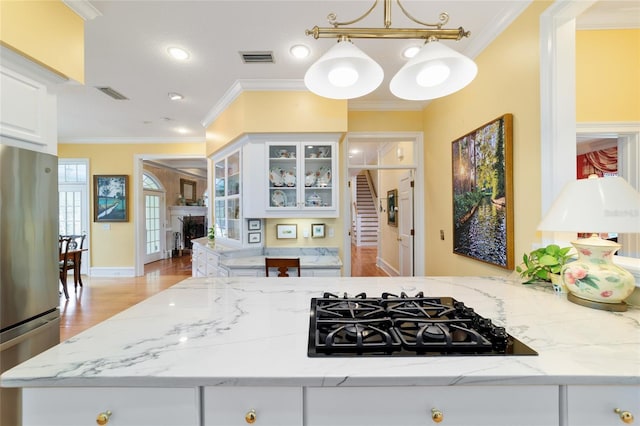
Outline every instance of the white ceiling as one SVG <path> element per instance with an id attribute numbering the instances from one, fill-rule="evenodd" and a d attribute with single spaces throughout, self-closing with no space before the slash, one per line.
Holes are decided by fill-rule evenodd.
<path id="1" fill-rule="evenodd" d="M 304 33 L 315 25 L 327 27 L 326 16 L 335 11 L 341 21 L 360 17 L 374 1 L 360 0 L 333 1 L 321 0 L 271 1 L 267 0 L 133 1 L 108 0 L 90 2 L 99 15 L 85 22 L 85 85 L 65 84 L 58 87 L 59 141 L 64 142 L 139 141 L 204 141 L 205 129 L 235 83 L 239 81 L 258 87 L 301 87 L 305 70 L 334 43 L 334 39 L 314 39 Z M 403 4 L 416 19 L 436 23 L 440 12 L 449 12 L 448 28 L 462 27 L 471 32 L 471 37 L 460 41 L 441 41 L 473 58 L 527 5 L 529 1 L 439 0 L 403 0 Z M 409 45 L 420 45 L 416 40 L 354 40 L 355 44 L 380 63 L 385 71 L 385 79 L 379 89 L 371 94 L 349 102 L 349 108 L 420 108 L 424 103 L 400 101 L 389 92 L 388 85 L 391 77 L 404 64 L 400 50 Z M 640 26 L 640 11 L 637 0 L 603 0 L 582 18 L 587 27 Z M 243 64 L 240 51 L 273 51 L 275 64 Z M 190 60 L 180 63 L 169 58 L 165 50 L 174 44 L 191 52 Z M 381 27 L 383 22 L 382 3 L 368 17 L 355 26 Z M 300 42 L 311 48 L 311 57 L 297 61 L 289 53 L 289 47 Z M 415 27 L 394 4 L 392 8 L 392 27 Z M 97 90 L 97 86 L 108 86 L 125 95 L 130 100 L 115 100 Z M 175 102 L 168 99 L 168 92 L 180 92 L 185 99 Z M 77 0 L 66 0 L 72 6 Z M 605 23 L 597 17 L 606 16 Z"/>

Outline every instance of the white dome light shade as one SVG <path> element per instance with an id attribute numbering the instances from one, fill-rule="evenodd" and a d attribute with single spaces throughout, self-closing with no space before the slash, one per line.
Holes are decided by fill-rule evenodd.
<path id="1" fill-rule="evenodd" d="M 433 87 L 442 83 L 450 76 L 451 70 L 446 64 L 441 61 L 432 61 L 425 64 L 416 76 L 416 81 L 419 86 L 424 87 Z"/>
<path id="2" fill-rule="evenodd" d="M 438 42 L 428 42 L 415 56 L 404 65 L 392 79 L 390 85 L 391 92 L 397 97 L 408 100 L 423 100 L 439 98 L 455 92 L 467 86 L 477 75 L 477 66 L 472 60 L 452 49 Z"/>
<path id="3" fill-rule="evenodd" d="M 323 97 L 335 99 L 351 99 L 366 95 L 376 89 L 381 83 L 384 77 L 384 71 L 376 62 L 349 41 L 345 40 L 339 42 L 330 49 L 307 70 L 304 79 L 305 86 L 312 92 Z"/>
<path id="4" fill-rule="evenodd" d="M 357 82 L 359 76 L 357 70 L 350 66 L 337 66 L 328 72 L 328 79 L 331 84 L 337 87 L 342 87 L 342 88 L 351 86 Z"/>

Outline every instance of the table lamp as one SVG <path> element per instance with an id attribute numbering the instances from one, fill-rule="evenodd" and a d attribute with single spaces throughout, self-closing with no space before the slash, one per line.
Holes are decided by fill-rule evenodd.
<path id="1" fill-rule="evenodd" d="M 623 179 L 619 177 L 610 177 L 600 178 L 593 175 L 588 178 L 569 182 L 563 189 L 539 225 L 538 230 L 562 232 L 584 232 L 593 233 L 591 237 L 579 239 L 571 242 L 578 252 L 578 260 L 564 265 L 561 271 L 562 279 L 568 290 L 568 300 L 581 305 L 593 308 L 619 312 L 627 310 L 627 304 L 623 301 L 635 290 L 635 280 L 632 274 L 613 263 L 612 258 L 621 245 L 613 241 L 601 239 L 598 233 L 640 233 L 640 194 Z"/>

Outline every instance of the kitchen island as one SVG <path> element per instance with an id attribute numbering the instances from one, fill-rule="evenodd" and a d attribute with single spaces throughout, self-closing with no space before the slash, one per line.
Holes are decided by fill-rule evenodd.
<path id="1" fill-rule="evenodd" d="M 25 425 L 50 424 L 81 424 L 80 415 L 108 411 L 124 420 L 116 424 L 168 424 L 219 425 L 242 424 L 256 415 L 259 424 L 287 425 L 428 424 L 425 420 L 442 414 L 447 425 L 589 425 L 622 424 L 620 416 L 628 411 L 637 416 L 640 403 L 640 310 L 634 306 L 624 313 L 605 312 L 576 305 L 548 288 L 528 286 L 502 278 L 457 277 L 269 278 L 234 277 L 230 278 L 190 278 L 35 357 L 2 375 L 1 386 L 24 388 Z M 463 302 L 538 352 L 537 356 L 307 357 L 310 301 L 326 292 L 355 294 L 363 291 L 375 298 L 384 292 L 449 296 Z M 130 417 L 124 415 L 134 394 L 139 401 Z M 57 413 L 65 421 L 51 422 L 51 413 Z M 389 417 L 390 412 L 400 410 L 402 417 Z M 369 408 L 354 408 L 363 403 Z"/>

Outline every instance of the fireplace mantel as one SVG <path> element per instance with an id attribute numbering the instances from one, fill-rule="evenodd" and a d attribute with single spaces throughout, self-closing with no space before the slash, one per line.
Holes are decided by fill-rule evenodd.
<path id="1" fill-rule="evenodd" d="M 170 215 L 173 216 L 179 216 L 179 217 L 191 215 L 194 216 L 207 216 L 207 206 L 169 206 Z"/>

